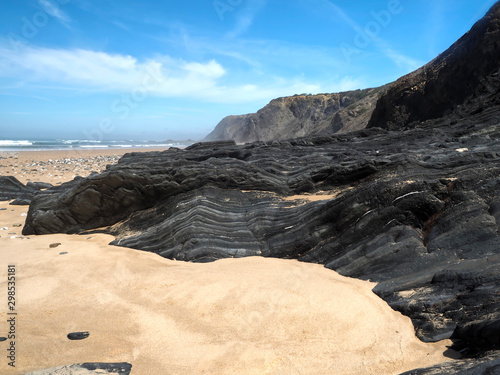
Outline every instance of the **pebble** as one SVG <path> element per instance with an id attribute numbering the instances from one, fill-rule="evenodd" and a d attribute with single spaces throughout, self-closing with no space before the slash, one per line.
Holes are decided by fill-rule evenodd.
<path id="1" fill-rule="evenodd" d="M 61 243 L 53 243 L 49 245 L 49 248 L 55 248 L 61 245 Z"/>
<path id="2" fill-rule="evenodd" d="M 0 167 L 11 167 L 16 177 L 18 174 L 32 178 L 27 178 L 28 181 L 36 180 L 37 181 L 41 180 L 34 178 L 42 175 L 46 177 L 62 179 L 65 181 L 68 179 L 72 179 L 76 176 L 87 176 L 94 171 L 101 172 L 105 170 L 108 165 L 116 164 L 122 155 L 114 155 L 79 157 L 71 158 L 51 159 L 43 161 L 27 160 L 21 163 L 4 164 L 0 164 Z M 60 173 L 67 173 L 72 171 L 74 174 L 73 178 L 72 175 L 64 176 Z M 56 186 L 62 184 L 62 181 L 55 183 Z"/>
<path id="3" fill-rule="evenodd" d="M 67 252 L 63 252 L 59 253 L 61 255 L 65 255 L 69 253 Z"/>
<path id="4" fill-rule="evenodd" d="M 12 225 L 14 226 L 12 227 L 22 227 L 22 224 L 18 223 L 16 223 Z"/>
<path id="5" fill-rule="evenodd" d="M 1 229 L 0 227 L 0 230 L 7 230 L 10 228 L 6 227 L 2 227 Z"/>
<path id="6" fill-rule="evenodd" d="M 81 340 L 85 339 L 89 337 L 89 332 L 75 332 L 73 333 L 69 333 L 67 336 L 68 339 L 73 340 Z"/>
<path id="7" fill-rule="evenodd" d="M 0 211 L 4 211 L 8 209 L 5 208 L 0 208 Z"/>

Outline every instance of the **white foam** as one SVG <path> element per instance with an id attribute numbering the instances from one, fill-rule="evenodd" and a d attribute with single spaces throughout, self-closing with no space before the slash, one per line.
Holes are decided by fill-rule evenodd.
<path id="1" fill-rule="evenodd" d="M 11 140 L 0 140 L 0 147 L 13 146 L 31 146 L 33 143 L 29 141 L 25 140 L 17 140 L 19 141 Z"/>

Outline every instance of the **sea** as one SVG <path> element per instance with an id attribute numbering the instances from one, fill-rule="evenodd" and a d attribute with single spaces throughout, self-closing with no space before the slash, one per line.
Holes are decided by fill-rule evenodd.
<path id="1" fill-rule="evenodd" d="M 27 139 L 17 140 L 0 139 L 0 151 L 32 151 L 55 150 L 71 150 L 94 149 L 110 149 L 133 148 L 160 148 L 175 147 L 184 148 L 196 142 L 192 140 L 180 141 L 169 140 L 165 141 L 148 141 L 126 140 L 103 140 L 99 141 L 93 140 L 50 139 L 42 140 Z"/>

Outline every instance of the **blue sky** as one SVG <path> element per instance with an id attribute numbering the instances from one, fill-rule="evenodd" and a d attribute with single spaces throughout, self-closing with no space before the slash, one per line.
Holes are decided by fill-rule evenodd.
<path id="1" fill-rule="evenodd" d="M 496 0 L 385 0 L 381 1 L 315 0 L 191 0 L 184 1 L 157 0 L 3 0 L 0 4 L 0 139 L 50 138 L 79 139 L 200 139 L 210 132 L 221 119 L 228 115 L 256 112 L 273 98 L 303 93 L 325 93 L 378 86 L 390 82 L 430 61 L 464 34 L 494 4 Z"/>

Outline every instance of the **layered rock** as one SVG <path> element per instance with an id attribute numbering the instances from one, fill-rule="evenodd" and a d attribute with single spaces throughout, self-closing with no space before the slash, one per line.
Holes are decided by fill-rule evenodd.
<path id="1" fill-rule="evenodd" d="M 16 199 L 24 200 L 29 201 L 38 189 L 34 186 L 27 186 L 23 184 L 13 176 L 0 176 L 0 201 L 4 201 Z"/>
<path id="2" fill-rule="evenodd" d="M 222 258 L 258 255 L 294 259 L 324 264 L 344 275 L 378 281 L 375 291 L 393 307 L 412 318 L 422 339 L 432 341 L 451 336 L 457 325 L 474 320 L 487 321 L 498 316 L 500 277 L 499 236 L 500 202 L 500 130 L 499 126 L 435 123 L 427 128 L 397 132 L 375 129 L 328 137 L 238 146 L 231 142 L 195 145 L 185 150 L 172 149 L 164 152 L 128 154 L 103 173 L 52 188 L 37 194 L 30 208 L 23 233 L 27 235 L 60 232 L 73 233 L 108 226 L 105 231 L 116 236 L 114 244 L 154 252 L 169 258 L 193 261 L 209 261 Z"/>
<path id="3" fill-rule="evenodd" d="M 282 140 L 308 136 L 332 135 L 336 133 L 343 133 L 362 129 L 366 127 L 379 97 L 388 88 L 386 86 L 378 88 L 352 91 L 335 94 L 299 95 L 275 99 L 256 113 L 238 116 L 229 116 L 223 119 L 210 134 L 203 141 L 234 140 L 239 143 L 244 143 L 258 141 Z"/>

